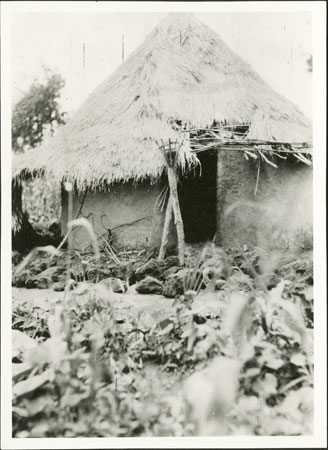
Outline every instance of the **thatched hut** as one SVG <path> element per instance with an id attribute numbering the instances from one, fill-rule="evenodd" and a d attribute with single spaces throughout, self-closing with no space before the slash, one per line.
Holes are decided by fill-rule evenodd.
<path id="1" fill-rule="evenodd" d="M 275 92 L 234 52 L 216 34 L 191 14 L 176 13 L 167 15 L 122 65 L 93 92 L 68 123 L 49 141 L 15 159 L 13 177 L 51 173 L 60 181 L 68 180 L 75 185 L 73 204 L 74 216 L 81 214 L 92 222 L 96 232 L 107 239 L 109 230 L 114 231 L 117 244 L 136 246 L 160 246 L 165 213 L 156 206 L 164 204 L 163 195 L 168 164 L 165 149 L 175 144 L 176 167 L 180 180 L 178 191 L 186 241 L 197 242 L 212 239 L 215 234 L 217 240 L 228 247 L 247 243 L 259 244 L 259 238 L 267 239 L 268 231 L 276 244 L 278 235 L 273 232 L 289 227 L 296 221 L 302 228 L 302 219 L 307 226 L 311 212 L 299 214 L 299 194 L 311 199 L 311 170 L 308 166 L 312 137 L 311 123 L 295 105 Z M 62 207 L 64 225 L 67 217 L 67 192 L 63 190 Z M 285 206 L 291 215 L 286 216 L 281 208 L 287 197 L 292 202 Z M 85 243 L 81 232 L 75 235 L 76 245 Z M 170 236 L 174 239 L 174 227 Z"/>

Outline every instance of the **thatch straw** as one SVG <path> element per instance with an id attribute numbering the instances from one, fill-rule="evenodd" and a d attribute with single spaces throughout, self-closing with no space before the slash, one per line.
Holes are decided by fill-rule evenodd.
<path id="1" fill-rule="evenodd" d="M 260 77 L 212 31 L 191 14 L 173 13 L 167 16 L 149 35 L 141 46 L 106 80 L 93 92 L 69 122 L 52 138 L 39 147 L 15 158 L 14 165 L 14 177 L 24 170 L 33 173 L 51 171 L 57 179 L 67 178 L 75 181 L 80 188 L 119 181 L 139 180 L 150 177 L 155 180 L 164 170 L 165 162 L 162 152 L 158 150 L 161 140 L 181 140 L 178 130 L 172 128 L 172 123 L 176 121 L 190 128 L 209 128 L 214 122 L 232 125 L 250 124 L 248 135 L 251 139 L 272 140 L 287 142 L 311 142 L 311 123 L 296 106 L 276 93 L 262 81 Z M 187 139 L 182 147 L 180 164 L 187 167 L 194 159 Z"/>

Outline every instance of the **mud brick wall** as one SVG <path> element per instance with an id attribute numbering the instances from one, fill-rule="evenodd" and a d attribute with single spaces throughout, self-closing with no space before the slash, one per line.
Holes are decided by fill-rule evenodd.
<path id="1" fill-rule="evenodd" d="M 299 248 L 311 248 L 312 242 L 312 168 L 292 158 L 288 161 L 278 160 L 278 170 L 261 161 L 258 186 L 256 196 L 254 192 L 256 186 L 257 168 L 253 160 L 247 161 L 241 152 L 221 150 L 218 154 L 217 163 L 217 243 L 227 248 L 238 248 L 245 245 L 276 249 Z M 152 185 L 148 182 L 137 183 L 123 183 L 111 186 L 108 192 L 89 192 L 83 206 L 82 213 L 91 223 L 97 233 L 106 236 L 106 228 L 112 229 L 118 226 L 135 222 L 130 225 L 119 227 L 116 231 L 115 246 L 128 248 L 159 247 L 161 242 L 164 219 L 164 212 L 155 212 L 154 207 L 156 200 L 162 189 L 162 181 Z M 74 247 L 82 249 L 89 241 L 89 237 L 83 229 L 79 229 L 74 232 Z M 64 232 L 67 220 L 67 193 L 62 191 L 62 220 Z M 78 212 L 83 194 L 74 195 L 74 218 Z M 176 244 L 176 233 L 172 221 L 169 245 Z"/>
<path id="2" fill-rule="evenodd" d="M 256 184 L 257 168 L 253 161 L 247 161 L 241 152 L 221 150 L 218 155 L 217 206 L 217 242 L 225 247 L 237 248 L 245 244 L 269 248 L 286 248 L 306 246 L 311 246 L 312 240 L 312 168 L 305 165 L 292 157 L 287 161 L 277 159 L 278 170 L 264 162 L 261 163 L 257 195 L 254 194 Z"/>
<path id="3" fill-rule="evenodd" d="M 116 228 L 114 244 L 119 248 L 123 247 L 128 248 L 142 248 L 146 247 L 151 248 L 160 246 L 164 217 L 164 213 L 154 211 L 155 202 L 162 188 L 161 182 L 154 185 L 146 182 L 135 184 L 129 182 L 113 185 L 108 192 L 98 192 L 92 191 L 88 193 L 82 209 L 83 217 L 87 218 L 93 226 L 96 233 L 101 234 L 107 239 L 106 230 Z M 90 241 L 87 233 L 84 229 L 80 228 L 73 232 L 73 243 L 75 248 L 81 249 L 87 245 Z M 62 193 L 62 222 L 64 230 L 67 219 L 67 194 L 64 190 Z M 73 216 L 75 217 L 79 210 L 84 193 L 75 193 L 73 203 Z"/>

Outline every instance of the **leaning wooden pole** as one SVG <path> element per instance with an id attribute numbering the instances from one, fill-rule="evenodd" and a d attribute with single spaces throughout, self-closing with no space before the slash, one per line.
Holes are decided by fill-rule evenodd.
<path id="1" fill-rule="evenodd" d="M 178 195 L 178 179 L 177 174 L 178 160 L 178 156 L 182 143 L 177 151 L 177 142 L 172 143 L 169 138 L 168 144 L 164 144 L 159 148 L 162 150 L 166 163 L 169 188 L 169 195 L 162 238 L 161 246 L 158 259 L 164 259 L 169 233 L 169 227 L 173 211 L 175 225 L 176 227 L 178 243 L 178 251 L 179 261 L 181 265 L 184 265 L 184 261 L 185 243 L 183 222 L 180 207 Z"/>
<path id="2" fill-rule="evenodd" d="M 159 253 L 158 258 L 159 262 L 165 258 L 166 248 L 167 248 L 170 229 L 170 225 L 173 213 L 173 207 L 172 198 L 170 194 L 169 197 L 167 204 L 164 223 L 163 232 L 160 250 Z"/>
<path id="3" fill-rule="evenodd" d="M 73 218 L 73 187 L 72 183 L 69 182 L 65 182 L 64 186 L 66 191 L 67 191 L 68 200 L 67 221 L 67 225 Z M 73 244 L 72 239 L 72 233 L 69 233 L 68 238 L 68 245 L 66 259 L 67 280 L 69 280 L 70 279 L 70 275 L 71 261 Z"/>
<path id="4" fill-rule="evenodd" d="M 167 169 L 169 185 L 170 189 L 170 198 L 172 201 L 172 205 L 175 219 L 175 223 L 177 232 L 178 244 L 178 251 L 179 261 L 181 265 L 184 265 L 184 261 L 185 243 L 183 222 L 180 207 L 178 196 L 177 178 L 176 173 L 173 168 L 169 167 Z"/>

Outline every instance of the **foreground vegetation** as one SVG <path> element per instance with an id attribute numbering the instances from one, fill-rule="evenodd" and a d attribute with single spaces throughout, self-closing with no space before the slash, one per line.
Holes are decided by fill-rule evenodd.
<path id="1" fill-rule="evenodd" d="M 268 255 L 258 249 L 244 252 L 226 252 L 209 245 L 196 265 L 186 276 L 184 293 L 176 298 L 164 317 L 146 312 L 137 314 L 119 306 L 111 290 L 84 281 L 77 283 L 69 282 L 61 300 L 51 307 L 42 309 L 27 302 L 13 305 L 13 436 L 21 437 L 185 436 L 190 435 L 299 435 L 312 433 L 313 405 L 313 291 L 312 264 L 307 254 L 285 262 L 280 255 Z M 204 308 L 194 310 L 195 302 L 204 304 Z M 199 285 L 199 273 L 203 275 Z"/>

